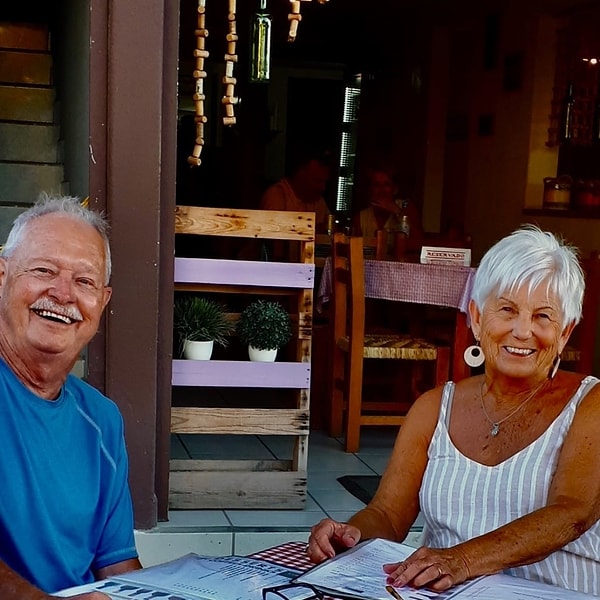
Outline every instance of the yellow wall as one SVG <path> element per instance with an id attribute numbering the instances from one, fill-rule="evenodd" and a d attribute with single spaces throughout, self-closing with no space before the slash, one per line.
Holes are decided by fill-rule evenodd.
<path id="1" fill-rule="evenodd" d="M 439 147 L 433 154 L 436 167 L 426 171 L 425 176 L 431 178 L 431 185 L 425 183 L 424 189 L 429 190 L 424 209 L 433 208 L 434 214 L 438 202 L 457 202 L 456 195 L 464 194 L 459 200 L 464 201 L 465 229 L 473 237 L 473 265 L 477 264 L 483 254 L 494 242 L 524 223 L 536 223 L 543 228 L 559 234 L 586 254 L 593 249 L 600 249 L 600 219 L 566 217 L 559 215 L 525 215 L 523 208 L 542 208 L 543 178 L 556 175 L 558 149 L 546 147 L 547 131 L 553 90 L 557 19 L 528 12 L 524 2 L 506 8 L 500 23 L 499 59 L 497 68 L 485 71 L 482 65 L 484 29 L 484 14 L 459 25 L 434 29 L 433 61 L 437 57 L 441 65 L 450 51 L 453 38 L 471 44 L 470 51 L 462 54 L 465 64 L 460 65 L 467 76 L 457 83 L 446 75 L 454 69 L 449 64 L 446 72 L 431 71 L 429 118 L 436 119 L 440 109 L 436 102 L 446 102 L 445 110 L 465 110 L 468 116 L 468 138 L 463 142 L 445 142 L 445 170 L 441 175 L 446 185 L 439 187 Z M 503 90 L 503 61 L 505 56 L 523 52 L 523 78 L 521 90 L 509 91 Z M 493 113 L 495 122 L 493 136 L 480 136 L 477 129 L 479 116 Z M 451 106 L 457 90 L 446 92 L 446 86 L 462 86 L 462 96 L 457 105 Z M 447 38 L 447 46 L 439 48 L 439 41 Z M 597 359 L 594 372 L 600 374 L 600 365 Z M 443 144 L 443 137 L 438 134 L 438 142 Z"/>
<path id="2" fill-rule="evenodd" d="M 465 229 L 473 236 L 473 255 L 475 264 L 491 244 L 523 223 L 534 222 L 547 229 L 561 234 L 585 253 L 600 246 L 600 220 L 555 216 L 524 215 L 523 208 L 542 208 L 543 178 L 556 175 L 557 149 L 546 146 L 554 73 L 557 19 L 530 12 L 522 2 L 507 6 L 500 20 L 499 58 L 497 67 L 487 71 L 483 67 L 484 14 L 472 16 L 470 20 L 449 26 L 448 41 L 445 47 L 434 46 L 433 57 L 437 53 L 440 65 L 450 52 L 452 40 L 470 40 L 470 52 L 461 67 L 468 77 L 462 81 L 450 80 L 450 103 L 455 92 L 452 85 L 468 89 L 459 108 L 468 114 L 468 139 L 464 142 L 447 142 L 444 149 L 446 170 L 443 174 L 445 186 L 439 186 L 439 169 L 432 169 L 425 175 L 431 183 L 425 182 L 424 189 L 431 193 L 425 197 L 425 212 L 430 206 L 434 211 L 439 201 L 451 202 L 459 192 L 465 207 Z M 503 87 L 503 58 L 521 52 L 523 57 L 522 85 L 520 90 L 506 91 Z M 434 101 L 447 101 L 445 90 L 448 72 L 432 72 L 429 94 L 433 100 L 428 112 L 430 118 L 436 118 L 439 108 Z M 480 115 L 494 115 L 494 131 L 492 136 L 479 136 L 478 125 Z M 444 39 L 445 26 L 432 36 L 434 40 Z M 436 166 L 440 164 L 439 148 L 434 153 Z M 426 213 L 423 220 L 432 217 Z"/>

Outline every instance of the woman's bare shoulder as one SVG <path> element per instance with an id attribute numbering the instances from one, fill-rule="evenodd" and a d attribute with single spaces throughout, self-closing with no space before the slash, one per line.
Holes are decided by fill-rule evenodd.
<path id="1" fill-rule="evenodd" d="M 442 385 L 431 389 L 422 394 L 414 403 L 407 416 L 406 426 L 413 428 L 413 427 L 428 438 L 432 435 L 439 417 L 445 386 Z M 455 389 L 447 389 L 453 395 L 453 402 L 459 400 L 463 397 L 473 394 L 473 390 L 478 389 L 480 377 L 476 376 L 462 380 L 456 383 L 445 385 L 453 385 Z"/>

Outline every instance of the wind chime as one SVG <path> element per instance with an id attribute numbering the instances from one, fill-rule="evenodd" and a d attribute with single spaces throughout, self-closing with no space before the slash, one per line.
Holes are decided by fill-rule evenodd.
<path id="1" fill-rule="evenodd" d="M 288 15 L 288 20 L 290 23 L 290 27 L 288 37 L 288 42 L 292 42 L 295 41 L 297 35 L 298 25 L 302 18 L 300 11 L 301 2 L 308 2 L 312 0 L 289 0 L 291 7 L 290 13 Z M 319 4 L 324 4 L 330 0 L 318 0 Z"/>
<path id="2" fill-rule="evenodd" d="M 204 129 L 207 119 L 205 112 L 205 105 L 204 80 L 207 76 L 204 61 L 210 56 L 205 44 L 208 33 L 205 22 L 206 0 L 198 0 L 197 17 L 197 27 L 195 31 L 196 45 L 193 55 L 195 59 L 195 67 L 193 73 L 195 81 L 195 90 L 193 96 L 195 111 L 196 138 L 192 152 L 186 161 L 192 166 L 199 166 L 201 162 L 201 154 L 204 143 Z M 222 80 L 224 87 L 224 95 L 221 100 L 225 110 L 222 123 L 226 126 L 232 126 L 236 124 L 236 118 L 234 108 L 241 100 L 235 96 L 235 86 L 237 81 L 234 75 L 234 66 L 238 59 L 236 52 L 236 45 L 238 38 L 236 24 L 236 0 L 228 0 L 228 11 L 227 15 L 228 29 L 226 36 L 225 73 Z M 302 18 L 300 11 L 301 2 L 309 2 L 313 0 L 289 0 L 291 6 L 288 18 L 290 25 L 288 37 L 288 42 L 294 42 L 297 35 L 298 25 Z M 270 51 L 270 26 L 262 29 L 261 34 L 268 37 L 263 40 L 262 46 L 267 53 Z M 268 81 L 268 67 L 263 73 L 261 80 Z M 330 0 L 316 0 L 322 5 Z M 268 65 L 269 56 L 266 60 Z M 264 4 L 266 9 L 266 0 Z"/>

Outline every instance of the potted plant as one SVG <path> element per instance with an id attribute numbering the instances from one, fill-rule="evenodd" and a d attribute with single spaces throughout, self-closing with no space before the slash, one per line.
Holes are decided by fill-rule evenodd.
<path id="1" fill-rule="evenodd" d="M 225 348 L 228 344 L 227 336 L 234 332 L 235 328 L 233 323 L 228 317 L 228 312 L 225 305 L 205 297 L 193 295 L 179 297 L 175 302 L 174 311 L 174 327 L 180 338 L 180 352 L 184 358 L 200 360 L 207 360 L 211 358 L 214 342 Z"/>
<path id="2" fill-rule="evenodd" d="M 261 361 L 274 361 L 279 348 L 286 344 L 291 337 L 292 331 L 290 318 L 284 307 L 278 302 L 258 300 L 248 305 L 241 314 L 237 328 L 241 341 L 248 344 L 250 360 Z"/>

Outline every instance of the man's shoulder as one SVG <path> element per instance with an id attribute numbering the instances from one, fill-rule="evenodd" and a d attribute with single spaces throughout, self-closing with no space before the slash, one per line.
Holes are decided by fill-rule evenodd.
<path id="1" fill-rule="evenodd" d="M 120 419 L 120 412 L 116 403 L 106 396 L 96 388 L 83 380 L 73 375 L 69 375 L 65 383 L 65 393 L 71 395 L 82 409 L 95 415 L 104 415 L 108 418 L 116 418 Z"/>
<path id="2" fill-rule="evenodd" d="M 286 179 L 285 178 L 272 184 L 266 189 L 261 198 L 260 207 L 264 209 L 273 210 L 289 210 L 289 203 L 295 197 Z"/>

